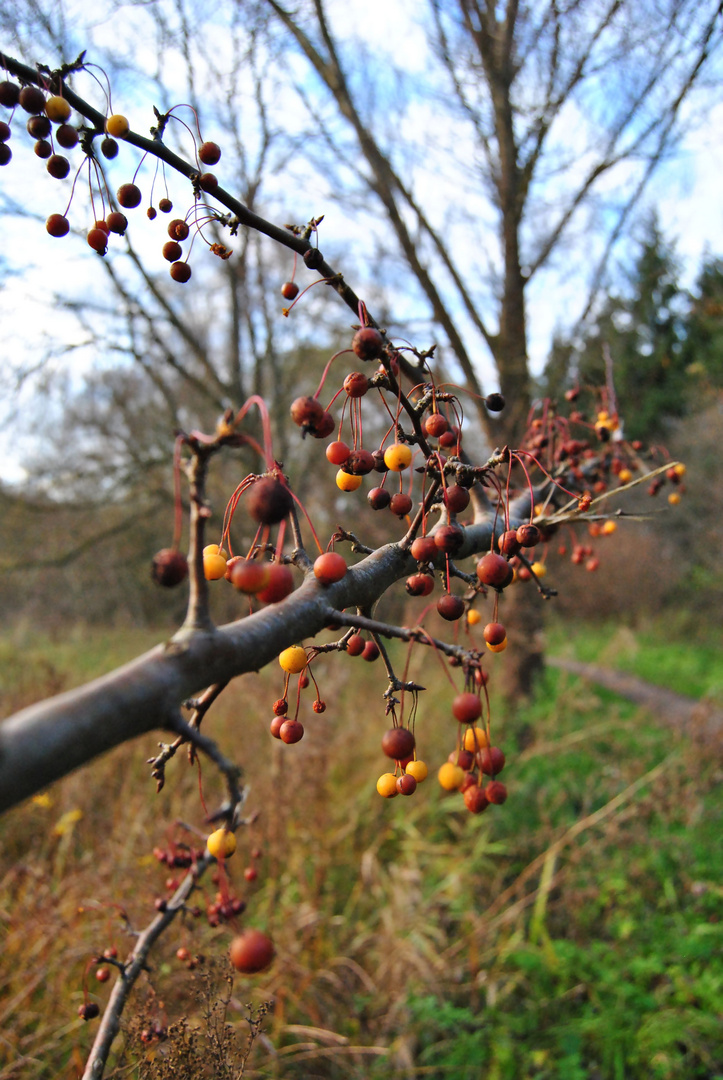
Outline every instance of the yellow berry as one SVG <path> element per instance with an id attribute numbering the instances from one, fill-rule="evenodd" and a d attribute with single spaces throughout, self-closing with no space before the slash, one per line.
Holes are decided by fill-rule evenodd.
<path id="1" fill-rule="evenodd" d="M 283 650 L 279 656 L 279 663 L 283 670 L 292 674 L 300 673 L 307 666 L 307 656 L 304 648 L 298 645 L 295 645 Z"/>
<path id="2" fill-rule="evenodd" d="M 597 418 L 598 422 L 607 422 L 609 418 L 609 414 L 606 410 L 602 410 L 597 413 Z"/>
<path id="3" fill-rule="evenodd" d="M 679 492 L 671 492 L 668 496 L 668 501 L 670 505 L 678 505 L 681 500 L 681 496 Z"/>
<path id="4" fill-rule="evenodd" d="M 226 570 L 226 559 L 220 554 L 211 553 L 203 556 L 203 563 L 204 575 L 207 580 L 217 580 L 224 577 Z"/>
<path id="5" fill-rule="evenodd" d="M 474 609 L 470 609 L 467 614 L 467 621 L 469 625 L 477 625 L 481 620 L 481 615 L 478 611 Z"/>
<path id="6" fill-rule="evenodd" d="M 392 798 L 398 794 L 396 786 L 396 776 L 392 773 L 388 772 L 381 775 L 378 780 L 376 785 L 378 793 L 385 798 Z"/>
<path id="7" fill-rule="evenodd" d="M 632 471 L 626 468 L 624 468 L 619 471 L 618 478 L 621 484 L 627 484 L 632 480 L 633 476 Z"/>
<path id="8" fill-rule="evenodd" d="M 675 473 L 678 477 L 683 477 L 686 473 L 686 468 L 685 464 L 681 463 L 677 463 L 673 468 Z"/>
<path id="9" fill-rule="evenodd" d="M 448 791 L 458 790 L 464 781 L 464 771 L 460 766 L 447 761 L 442 765 L 438 771 L 438 780 L 442 788 Z"/>
<path id="10" fill-rule="evenodd" d="M 408 763 L 406 767 L 405 772 L 413 776 L 416 781 L 420 783 L 426 779 L 428 775 L 428 768 L 425 762 L 421 760 L 415 760 Z"/>
<path id="11" fill-rule="evenodd" d="M 488 746 L 488 740 L 486 732 L 482 727 L 475 727 L 469 728 L 464 732 L 463 748 L 468 751 L 473 753 Z"/>
<path id="12" fill-rule="evenodd" d="M 228 557 L 227 552 L 216 544 L 211 544 L 204 547 L 203 552 L 204 556 L 213 554 L 220 555 L 225 559 L 229 558 Z"/>
<path id="13" fill-rule="evenodd" d="M 337 473 L 336 478 L 336 483 L 340 490 L 349 492 L 357 490 L 362 485 L 362 477 L 347 473 L 340 469 Z"/>
<path id="14" fill-rule="evenodd" d="M 410 465 L 412 458 L 412 448 L 405 444 L 395 443 L 387 448 L 384 454 L 384 462 L 389 470 L 395 472 L 401 472 Z"/>
<path id="15" fill-rule="evenodd" d="M 615 532 L 617 528 L 617 523 L 611 520 L 607 521 L 602 524 L 601 532 L 605 535 L 610 535 Z"/>
<path id="16" fill-rule="evenodd" d="M 62 97 L 58 95 L 53 95 L 48 98 L 45 103 L 45 109 L 47 117 L 53 122 L 58 123 L 65 123 L 71 115 L 71 109 L 67 101 Z"/>
<path id="17" fill-rule="evenodd" d="M 491 644 L 487 641 L 487 648 L 494 653 L 498 653 L 504 651 L 507 647 L 508 642 L 506 636 L 503 641 L 498 644 Z"/>
<path id="18" fill-rule="evenodd" d="M 218 859 L 230 857 L 236 851 L 236 836 L 225 828 L 221 828 L 210 834 L 207 840 L 207 848 L 210 854 Z"/>
<path id="19" fill-rule="evenodd" d="M 111 136 L 117 138 L 124 138 L 128 133 L 130 129 L 129 123 L 126 117 L 120 114 L 113 114 L 107 118 L 105 125 L 106 133 Z"/>
<path id="20" fill-rule="evenodd" d="M 547 571 L 546 565 L 544 563 L 536 561 L 531 564 L 531 570 L 538 578 L 542 578 L 546 575 Z"/>

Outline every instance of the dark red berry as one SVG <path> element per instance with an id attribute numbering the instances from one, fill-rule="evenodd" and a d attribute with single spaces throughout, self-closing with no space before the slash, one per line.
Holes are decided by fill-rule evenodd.
<path id="1" fill-rule="evenodd" d="M 384 343 L 384 339 L 382 335 L 376 328 L 370 327 L 364 327 L 356 332 L 352 341 L 352 348 L 355 354 L 362 360 L 373 360 L 381 357 Z"/>
<path id="2" fill-rule="evenodd" d="M 505 399 L 503 395 L 497 391 L 488 395 L 485 399 L 485 405 L 490 412 L 500 412 L 504 409 L 505 403 Z"/>
<path id="3" fill-rule="evenodd" d="M 534 547 L 539 543 L 541 538 L 539 528 L 533 524 L 526 524 L 519 527 L 516 532 L 516 537 L 519 543 L 523 547 Z"/>
<path id="4" fill-rule="evenodd" d="M 79 140 L 78 131 L 73 125 L 67 124 L 62 124 L 56 129 L 55 138 L 58 144 L 63 148 L 70 149 L 76 146 Z"/>
<path id="5" fill-rule="evenodd" d="M 500 805 L 506 801 L 507 795 L 507 789 L 505 784 L 501 782 L 493 780 L 488 783 L 485 788 L 485 793 L 488 803 Z"/>
<path id="6" fill-rule="evenodd" d="M 299 427 L 312 427 L 320 421 L 324 412 L 321 402 L 315 397 L 307 396 L 295 399 L 292 403 L 290 409 L 290 413 L 293 420 Z"/>
<path id="7" fill-rule="evenodd" d="M 487 798 L 483 789 L 476 784 L 471 784 L 464 792 L 463 796 L 465 805 L 469 811 L 475 814 L 481 813 L 488 807 L 489 803 Z"/>
<path id="8" fill-rule="evenodd" d="M 249 928 L 232 941 L 229 952 L 229 957 L 232 965 L 239 971 L 245 974 L 254 974 L 262 971 L 272 963 L 275 953 L 273 944 L 267 936 L 258 930 Z"/>
<path id="9" fill-rule="evenodd" d="M 0 82 L 0 103 L 7 108 L 14 108 L 18 103 L 20 88 L 17 84 L 7 80 Z"/>
<path id="10" fill-rule="evenodd" d="M 118 143 L 113 138 L 105 136 L 103 139 L 100 146 L 101 152 L 106 159 L 111 160 L 117 156 L 119 148 Z M 138 206 L 138 203 L 133 204 Z"/>
<path id="11" fill-rule="evenodd" d="M 134 208 L 140 205 L 142 198 L 142 194 L 139 188 L 134 183 L 128 183 L 121 186 L 117 192 L 117 198 L 120 205 L 124 208 Z"/>
<path id="12" fill-rule="evenodd" d="M 270 477 L 260 480 L 253 484 L 246 497 L 246 509 L 250 516 L 257 522 L 264 525 L 273 525 L 278 524 L 288 516 L 293 504 L 293 499 L 289 490 L 286 486 L 276 479 Z"/>
<path id="13" fill-rule="evenodd" d="M 409 576 L 406 582 L 405 588 L 409 595 L 414 596 L 427 596 L 433 591 L 434 585 L 434 579 L 430 574 L 419 573 Z"/>
<path id="14" fill-rule="evenodd" d="M 0 142 L 4 143 L 10 139 L 12 133 L 10 125 L 3 121 L 0 121 Z"/>
<path id="15" fill-rule="evenodd" d="M 198 184 L 202 191 L 209 193 L 215 191 L 218 186 L 218 179 L 214 173 L 210 172 L 205 172 L 199 176 Z"/>
<path id="16" fill-rule="evenodd" d="M 401 518 L 410 513 L 413 505 L 411 497 L 405 493 L 400 492 L 391 497 L 389 509 L 393 513 Z"/>
<path id="17" fill-rule="evenodd" d="M 417 782 L 414 776 L 410 774 L 404 773 L 398 777 L 396 784 L 397 790 L 400 794 L 407 796 L 413 794 L 417 786 Z"/>
<path id="18" fill-rule="evenodd" d="M 94 1002 L 88 1002 L 78 1007 L 78 1015 L 82 1020 L 87 1021 L 95 1018 L 100 1014 L 99 1006 Z"/>
<path id="19" fill-rule="evenodd" d="M 453 485 L 447 488 L 445 495 L 445 503 L 450 513 L 455 514 L 461 513 L 468 507 L 470 500 L 470 496 L 468 490 L 459 485 Z"/>
<path id="20" fill-rule="evenodd" d="M 178 261 L 172 264 L 169 272 L 173 280 L 180 283 L 187 283 L 190 279 L 192 275 L 192 270 L 188 262 Z"/>
<path id="21" fill-rule="evenodd" d="M 45 96 L 39 88 L 32 86 L 25 86 L 19 91 L 18 102 L 22 109 L 28 113 L 33 114 L 38 114 L 44 111 L 45 103 Z"/>
<path id="22" fill-rule="evenodd" d="M 54 154 L 48 159 L 46 167 L 49 174 L 56 179 L 64 179 L 68 174 L 70 170 L 70 164 L 67 158 L 61 155 Z"/>
<path id="23" fill-rule="evenodd" d="M 377 487 L 370 490 L 367 495 L 367 501 L 374 510 L 382 510 L 389 506 L 391 499 L 390 493 L 384 488 Z"/>
<path id="24" fill-rule="evenodd" d="M 379 646 L 372 640 L 368 640 L 365 645 L 361 655 L 363 660 L 369 662 L 373 662 L 377 660 L 380 654 Z"/>
<path id="25" fill-rule="evenodd" d="M 484 628 L 483 633 L 484 640 L 491 645 L 500 645 L 506 638 L 506 629 L 501 623 L 497 622 L 487 624 Z"/>
<path id="26" fill-rule="evenodd" d="M 382 738 L 382 749 L 385 755 L 394 760 L 401 760 L 408 757 L 413 753 L 415 745 L 415 739 L 413 733 L 408 729 L 400 726 L 389 729 Z"/>
<path id="27" fill-rule="evenodd" d="M 198 155 L 200 162 L 207 166 L 213 166 L 217 164 L 221 156 L 221 148 L 214 142 L 208 141 L 201 144 L 199 148 Z"/>
<path id="28" fill-rule="evenodd" d="M 47 140 L 38 140 L 34 146 L 34 151 L 35 155 L 44 160 L 49 159 L 52 154 L 52 146 Z"/>
<path id="29" fill-rule="evenodd" d="M 26 129 L 33 139 L 46 139 L 50 133 L 52 126 L 48 117 L 43 115 L 36 115 L 29 118 L 26 125 Z"/>
<path id="30" fill-rule="evenodd" d="M 438 526 L 433 535 L 435 544 L 438 550 L 451 554 L 453 554 L 460 550 L 464 542 L 464 531 L 458 525 L 450 524 Z"/>
<path id="31" fill-rule="evenodd" d="M 310 248 L 303 254 L 304 261 L 308 268 L 312 270 L 319 270 L 323 263 L 323 257 L 320 251 L 315 248 Z"/>
<path id="32" fill-rule="evenodd" d="M 310 433 L 313 437 L 320 439 L 326 438 L 334 431 L 336 424 L 331 413 L 324 411 L 318 421 L 308 429 Z"/>
<path id="33" fill-rule="evenodd" d="M 465 692 L 456 696 L 452 704 L 452 712 L 455 718 L 461 723 L 471 723 L 480 717 L 482 713 L 481 699 L 477 694 L 470 692 Z"/>
<path id="34" fill-rule="evenodd" d="M 49 234 L 54 237 L 64 237 L 69 231 L 69 223 L 66 217 L 58 213 L 49 215 L 46 221 L 46 229 Z"/>
<path id="35" fill-rule="evenodd" d="M 128 223 L 127 218 L 121 213 L 117 211 L 111 211 L 106 218 L 106 223 L 110 231 L 122 236 L 126 231 Z"/>
<path id="36" fill-rule="evenodd" d="M 499 536 L 497 543 L 498 548 L 501 553 L 510 557 L 516 555 L 519 551 L 521 547 L 515 530 L 508 530 Z"/>
<path id="37" fill-rule="evenodd" d="M 169 240 L 163 245 L 162 252 L 163 258 L 167 261 L 173 263 L 179 261 L 182 255 L 182 246 L 176 241 Z"/>
<path id="38" fill-rule="evenodd" d="M 165 587 L 174 587 L 181 583 L 188 575 L 188 564 L 185 556 L 177 550 L 172 548 L 166 548 L 158 552 L 155 556 L 152 563 L 152 578 L 156 583 Z"/>
<path id="39" fill-rule="evenodd" d="M 505 756 L 501 749 L 494 747 L 484 748 L 477 754 L 480 767 L 486 775 L 494 776 L 501 772 L 505 764 Z"/>
<path id="40" fill-rule="evenodd" d="M 173 207 L 171 200 L 167 198 L 160 198 L 158 205 L 158 209 L 163 213 L 170 213 Z"/>
<path id="41" fill-rule="evenodd" d="M 185 220 L 177 218 L 171 221 L 168 226 L 167 231 L 170 238 L 177 241 L 183 241 L 189 236 L 189 227 Z"/>
<path id="42" fill-rule="evenodd" d="M 446 594 L 441 597 L 437 603 L 437 609 L 440 615 L 447 621 L 456 621 L 464 614 L 465 606 L 464 601 L 459 597 L 450 594 Z"/>

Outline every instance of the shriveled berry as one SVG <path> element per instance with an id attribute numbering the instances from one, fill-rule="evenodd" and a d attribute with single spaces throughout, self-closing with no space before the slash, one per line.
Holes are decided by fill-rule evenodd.
<path id="1" fill-rule="evenodd" d="M 362 449 L 352 450 L 346 460 L 342 463 L 341 467 L 342 471 L 348 473 L 353 476 L 362 476 L 367 475 L 374 470 L 374 460 L 373 456 L 369 451 Z"/>
<path id="2" fill-rule="evenodd" d="M 290 409 L 290 413 L 293 420 L 299 427 L 310 426 L 314 426 L 321 418 L 324 412 L 323 406 L 317 398 L 309 396 L 296 398 L 292 403 Z"/>
<path id="3" fill-rule="evenodd" d="M 346 376 L 343 383 L 343 387 L 349 398 L 361 398 L 369 391 L 369 380 L 366 375 L 360 372 L 353 372 Z"/>
<path id="4" fill-rule="evenodd" d="M 309 428 L 309 432 L 314 438 L 321 439 L 327 438 L 334 430 L 336 426 L 333 416 L 328 411 L 324 411 L 319 419 L 314 425 Z"/>
<path id="5" fill-rule="evenodd" d="M 534 547 L 540 542 L 541 538 L 540 531 L 536 525 L 532 524 L 526 524 L 519 527 L 516 532 L 516 537 L 521 547 Z"/>

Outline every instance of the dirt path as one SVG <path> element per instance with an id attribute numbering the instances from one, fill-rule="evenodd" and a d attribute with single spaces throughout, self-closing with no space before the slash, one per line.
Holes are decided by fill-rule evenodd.
<path id="1" fill-rule="evenodd" d="M 723 734 L 723 711 L 704 699 L 700 701 L 651 684 L 631 674 L 577 661 L 548 656 L 545 661 L 548 665 L 581 677 L 645 707 L 665 723 L 679 730 L 685 730 L 692 736 L 706 742 L 715 743 L 720 741 Z"/>

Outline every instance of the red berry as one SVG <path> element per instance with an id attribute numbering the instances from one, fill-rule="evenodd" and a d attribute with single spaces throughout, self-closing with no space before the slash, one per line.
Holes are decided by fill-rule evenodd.
<path id="1" fill-rule="evenodd" d="M 106 967 L 100 967 L 96 969 L 95 976 L 97 981 L 103 983 L 107 982 L 110 977 L 110 970 Z"/>
<path id="2" fill-rule="evenodd" d="M 183 252 L 180 244 L 176 241 L 168 241 L 163 245 L 162 252 L 163 258 L 170 263 L 174 263 L 180 260 Z"/>
<path id="3" fill-rule="evenodd" d="M 192 270 L 190 266 L 187 262 L 177 261 L 172 264 L 169 272 L 173 280 L 180 283 L 185 283 L 189 281 L 192 275 Z"/>
<path id="4" fill-rule="evenodd" d="M 355 354 L 362 360 L 371 360 L 379 358 L 381 356 L 384 343 L 384 339 L 381 333 L 376 329 L 372 327 L 364 327 L 357 331 L 352 341 L 352 348 Z"/>
<path id="5" fill-rule="evenodd" d="M 342 555 L 332 551 L 321 555 L 315 560 L 313 569 L 316 577 L 319 582 L 324 585 L 331 584 L 340 580 L 344 577 L 347 571 L 347 565 Z"/>
<path id="6" fill-rule="evenodd" d="M 396 785 L 397 791 L 401 794 L 405 796 L 413 794 L 417 786 L 417 781 L 413 775 L 406 773 L 404 773 L 397 778 Z"/>
<path id="7" fill-rule="evenodd" d="M 309 430 L 310 434 L 314 437 L 320 439 L 326 438 L 334 431 L 336 424 L 331 413 L 324 411 L 321 417 Z"/>
<path id="8" fill-rule="evenodd" d="M 451 428 L 439 436 L 439 444 L 442 449 L 451 449 L 456 447 L 460 437 L 459 429 Z"/>
<path id="9" fill-rule="evenodd" d="M 189 227 L 184 219 L 175 218 L 169 224 L 167 230 L 169 236 L 172 240 L 181 241 L 185 240 L 189 234 Z"/>
<path id="10" fill-rule="evenodd" d="M 439 551 L 433 536 L 417 537 L 412 544 L 410 550 L 412 557 L 421 562 L 430 562 L 435 559 Z"/>
<path id="11" fill-rule="evenodd" d="M 19 91 L 18 102 L 23 110 L 31 114 L 38 114 L 44 111 L 45 103 L 45 96 L 39 88 L 32 86 L 25 86 Z"/>
<path id="12" fill-rule="evenodd" d="M 384 487 L 377 487 L 370 490 L 367 495 L 367 501 L 374 510 L 381 510 L 386 508 L 390 505 L 391 499 L 390 493 Z"/>
<path id="13" fill-rule="evenodd" d="M 523 547 L 534 547 L 540 542 L 541 538 L 540 530 L 534 524 L 526 524 L 519 527 L 516 532 L 516 537 L 519 543 Z"/>
<path id="14" fill-rule="evenodd" d="M 481 583 L 497 588 L 503 588 L 510 582 L 513 572 L 508 562 L 503 556 L 492 553 L 488 553 L 479 560 L 476 570 L 477 575 Z"/>
<path id="15" fill-rule="evenodd" d="M 490 747 L 479 750 L 478 757 L 480 767 L 486 775 L 494 776 L 501 772 L 505 764 L 505 755 L 498 747 Z"/>
<path id="16" fill-rule="evenodd" d="M 209 193 L 214 191 L 218 186 L 218 179 L 214 173 L 210 172 L 205 172 L 199 176 L 198 184 L 202 191 Z"/>
<path id="17" fill-rule="evenodd" d="M 499 536 L 497 543 L 498 548 L 501 553 L 510 557 L 514 556 L 519 552 L 521 545 L 519 541 L 515 530 L 508 530 Z"/>
<path id="18" fill-rule="evenodd" d="M 425 432 L 430 436 L 436 438 L 447 432 L 449 425 L 445 417 L 440 413 L 435 413 L 431 414 L 426 420 L 424 424 Z"/>
<path id="19" fill-rule="evenodd" d="M 120 205 L 125 208 L 134 208 L 138 206 L 142 199 L 142 194 L 139 188 L 134 183 L 128 183 L 121 186 L 117 192 L 117 198 Z"/>
<path id="20" fill-rule="evenodd" d="M 229 578 L 233 586 L 241 592 L 252 595 L 256 594 L 268 586 L 270 580 L 269 575 L 271 564 L 266 563 L 256 560 L 239 559 L 231 568 Z"/>
<path id="21" fill-rule="evenodd" d="M 456 621 L 464 614 L 465 606 L 464 602 L 460 597 L 450 594 L 446 594 L 441 597 L 437 603 L 437 611 L 446 621 Z"/>
<path id="22" fill-rule="evenodd" d="M 420 573 L 409 576 L 404 587 L 410 596 L 427 596 L 434 590 L 434 579 L 430 574 Z"/>
<path id="23" fill-rule="evenodd" d="M 379 648 L 374 640 L 370 640 L 365 643 L 363 651 L 361 655 L 363 660 L 371 663 L 377 660 L 380 654 Z"/>
<path id="24" fill-rule="evenodd" d="M 87 241 L 90 246 L 101 255 L 105 254 L 107 247 L 107 234 L 103 229 L 97 228 L 92 228 L 87 235 Z"/>
<path id="25" fill-rule="evenodd" d="M 323 407 L 318 399 L 310 396 L 295 398 L 290 408 L 290 413 L 293 420 L 299 427 L 312 427 L 320 421 L 323 415 L 324 411 Z"/>
<path id="26" fill-rule="evenodd" d="M 469 811 L 475 814 L 479 814 L 485 810 L 489 804 L 487 797 L 483 789 L 475 784 L 473 784 L 465 789 L 463 796 L 465 805 Z"/>
<path id="27" fill-rule="evenodd" d="M 26 128 L 29 134 L 35 139 L 46 139 L 49 135 L 52 129 L 51 123 L 47 116 L 33 116 L 27 121 Z"/>
<path id="28" fill-rule="evenodd" d="M 336 466 L 340 466 L 348 458 L 350 451 L 349 446 L 343 442 L 339 441 L 329 443 L 325 451 L 327 459 L 330 463 Z"/>
<path id="29" fill-rule="evenodd" d="M 246 501 L 246 509 L 249 515 L 257 522 L 264 525 L 277 525 L 287 517 L 293 505 L 293 498 L 288 488 L 277 479 L 268 477 L 254 483 L 247 494 Z"/>
<path id="30" fill-rule="evenodd" d="M 452 712 L 455 718 L 461 723 L 471 723 L 482 715 L 482 707 L 480 698 L 477 694 L 470 692 L 465 692 L 456 696 L 452 704 Z"/>
<path id="31" fill-rule="evenodd" d="M 50 215 L 46 221 L 46 230 L 52 236 L 57 238 L 65 236 L 69 231 L 69 223 L 66 217 L 60 214 L 55 213 Z"/>
<path id="32" fill-rule="evenodd" d="M 63 155 L 53 154 L 47 161 L 46 167 L 49 174 L 56 179 L 63 179 L 67 177 L 70 170 L 70 163 Z"/>
<path id="33" fill-rule="evenodd" d="M 352 634 L 347 641 L 346 646 L 348 655 L 353 656 L 360 656 L 363 652 L 366 644 L 363 638 L 358 634 Z"/>
<path id="34" fill-rule="evenodd" d="M 292 719 L 285 719 L 279 729 L 279 736 L 282 741 L 288 744 L 294 744 L 298 742 L 303 738 L 304 732 L 304 728 L 300 721 Z"/>
<path id="35" fill-rule="evenodd" d="M 455 514 L 461 513 L 468 507 L 470 500 L 470 496 L 468 491 L 463 487 L 459 485 L 453 485 L 447 488 L 445 495 L 445 503 L 450 513 Z"/>
<path id="36" fill-rule="evenodd" d="M 255 881 L 258 877 L 258 870 L 253 866 L 245 868 L 244 873 L 244 877 L 247 882 L 251 882 Z"/>
<path id="37" fill-rule="evenodd" d="M 276 603 L 281 601 L 293 591 L 294 585 L 293 575 L 288 566 L 275 563 L 268 566 L 269 583 L 264 589 L 257 593 L 257 598 L 264 603 Z"/>
<path id="38" fill-rule="evenodd" d="M 382 738 L 382 749 L 385 755 L 394 760 L 401 760 L 408 757 L 413 753 L 415 745 L 415 739 L 413 734 L 409 729 L 402 727 L 395 727 L 388 730 Z"/>
<path id="39" fill-rule="evenodd" d="M 433 535 L 436 548 L 441 551 L 451 554 L 453 554 L 460 550 L 464 542 L 464 531 L 459 525 L 451 524 L 438 526 Z"/>
<path id="40" fill-rule="evenodd" d="M 275 716 L 283 716 L 287 714 L 288 708 L 288 701 L 284 698 L 280 698 L 274 704 L 273 709 Z"/>
<path id="41" fill-rule="evenodd" d="M 245 974 L 255 974 L 267 968 L 271 963 L 275 954 L 274 946 L 269 937 L 256 929 L 249 928 L 232 941 L 229 952 L 229 957 L 232 964 L 237 970 Z"/>
<path id="42" fill-rule="evenodd" d="M 62 124 L 56 129 L 55 138 L 58 144 L 63 148 L 70 149 L 76 146 L 79 140 L 77 129 L 73 125 L 67 124 Z"/>
<path id="43" fill-rule="evenodd" d="M 349 398 L 360 398 L 368 392 L 369 388 L 369 380 L 362 372 L 352 372 L 344 378 L 343 387 Z"/>
<path id="44" fill-rule="evenodd" d="M 392 513 L 393 513 L 401 518 L 410 513 L 413 504 L 410 496 L 403 492 L 399 492 L 392 496 L 390 502 L 389 507 Z"/>
<path id="45" fill-rule="evenodd" d="M 109 231 L 122 236 L 125 232 L 128 224 L 127 218 L 121 213 L 117 211 L 112 211 L 107 216 L 105 220 Z"/>
<path id="46" fill-rule="evenodd" d="M 13 108 L 18 104 L 20 89 L 19 85 L 4 79 L 0 84 L 0 103 L 7 108 Z"/>
<path id="47" fill-rule="evenodd" d="M 496 622 L 487 624 L 483 631 L 484 640 L 491 645 L 499 645 L 506 639 L 506 632 L 505 627 L 501 624 Z"/>
<path id="48" fill-rule="evenodd" d="M 208 166 L 216 165 L 220 159 L 221 155 L 221 148 L 214 142 L 208 141 L 201 144 L 198 151 L 198 156 L 201 163 Z"/>
<path id="49" fill-rule="evenodd" d="M 299 287 L 294 281 L 286 281 L 281 287 L 281 292 L 284 299 L 291 301 L 295 299 L 299 292 Z"/>
<path id="50" fill-rule="evenodd" d="M 270 732 L 273 737 L 279 740 L 281 740 L 280 730 L 282 725 L 286 722 L 286 717 L 283 715 L 275 715 L 271 721 L 269 727 Z"/>
<path id="51" fill-rule="evenodd" d="M 167 548 L 159 551 L 153 559 L 152 568 L 152 578 L 156 583 L 165 587 L 173 587 L 181 583 L 188 576 L 188 564 L 185 556 L 180 552 L 172 548 Z"/>
<path id="52" fill-rule="evenodd" d="M 494 780 L 488 783 L 485 788 L 485 794 L 489 803 L 500 805 L 506 801 L 507 795 L 507 789 L 505 783 Z"/>

